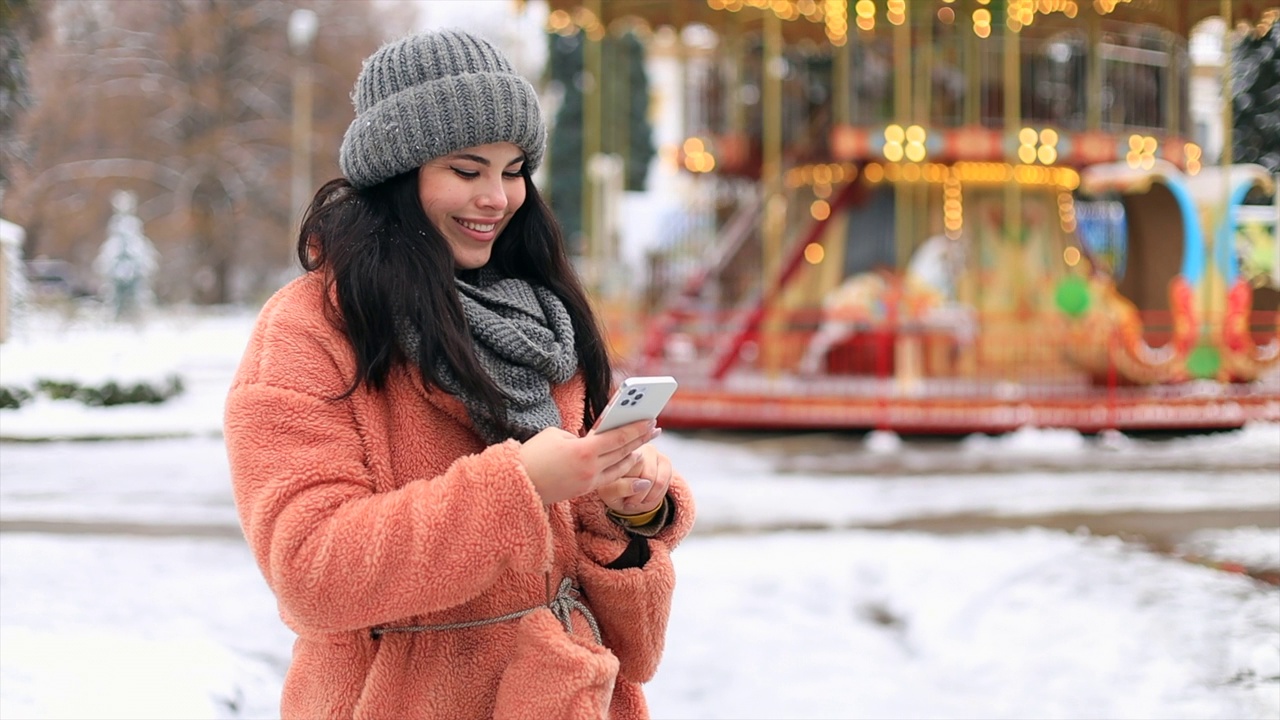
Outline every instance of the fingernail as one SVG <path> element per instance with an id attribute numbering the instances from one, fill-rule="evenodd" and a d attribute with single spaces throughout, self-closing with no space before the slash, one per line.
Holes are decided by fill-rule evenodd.
<path id="1" fill-rule="evenodd" d="M 635 494 L 646 492 L 652 487 L 652 481 L 645 479 L 638 479 L 633 482 L 632 487 L 632 493 Z"/>

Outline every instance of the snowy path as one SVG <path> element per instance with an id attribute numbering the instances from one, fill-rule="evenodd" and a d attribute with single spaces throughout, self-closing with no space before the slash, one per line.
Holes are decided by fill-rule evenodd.
<path id="1" fill-rule="evenodd" d="M 961 516 L 992 516 L 1008 519 L 1069 513 L 1094 514 L 1140 511 L 1167 513 L 1214 510 L 1274 513 L 1274 526 L 1280 526 L 1280 458 L 1274 469 L 1254 465 L 1252 469 L 1106 470 L 1078 472 L 1027 470 L 1006 452 L 1003 468 L 985 473 L 887 474 L 789 471 L 787 466 L 806 462 L 806 455 L 778 455 L 731 442 L 691 438 L 671 433 L 655 441 L 696 488 L 699 505 L 698 533 L 711 533 L 774 528 L 855 528 Z M 223 445 L 218 438 L 199 437 L 153 441 L 5 444 L 0 455 L 0 524 L 21 521 L 104 522 L 225 528 L 231 537 L 238 533 Z M 1280 444 L 1280 428 L 1267 425 L 1224 436 L 1192 439 L 1191 446 L 1201 445 L 1197 456 L 1241 457 L 1255 454 L 1275 436 Z M 953 462 L 960 462 L 976 453 L 957 446 L 952 452 Z M 1051 458 L 1061 453 L 1041 451 L 1036 457 Z M 910 462 L 911 448 L 900 453 Z M 1149 452 L 1143 447 L 1128 454 Z"/>
<path id="2" fill-rule="evenodd" d="M 1280 425 L 1164 442 L 1031 429 L 997 439 L 978 436 L 942 443 L 855 436 L 665 435 L 656 441 L 693 485 L 700 508 L 697 530 L 674 555 L 679 579 L 664 662 L 648 693 L 656 718 L 1216 718 L 1272 720 L 1280 716 L 1280 588 L 1155 553 L 1123 540 L 1137 521 L 1172 524 L 1163 541 L 1209 557 L 1280 569 Z M 292 639 L 239 533 L 219 431 L 222 402 L 252 316 L 233 314 L 206 318 L 171 317 L 141 329 L 32 325 L 0 348 L 0 384 L 41 377 L 154 379 L 176 370 L 187 379 L 188 393 L 160 406 L 97 409 L 44 399 L 0 414 L 0 440 L 168 436 L 172 439 L 89 442 L 0 442 L 0 718 L 253 718 L 274 716 Z M 1076 532 L 1076 518 L 1096 533 Z"/>
<path id="3" fill-rule="evenodd" d="M 1117 541 L 1030 529 L 946 539 L 910 533 L 854 532 L 690 539 L 678 552 L 679 583 L 664 665 L 648 691 L 657 718 L 1273 718 L 1280 710 L 1280 610 L 1275 591 L 1241 578 L 1139 552 Z M 8 535 L 0 546 L 0 587 L 5 592 L 0 630 L 0 711 L 2 717 L 272 717 L 291 641 L 243 544 L 236 541 Z"/>
<path id="4" fill-rule="evenodd" d="M 695 484 L 700 505 L 699 531 L 676 552 L 679 583 L 664 663 L 649 692 L 657 718 L 1274 718 L 1280 715 L 1280 590 L 1244 578 L 1172 559 L 1115 539 L 1031 527 L 944 535 L 882 530 L 717 534 L 794 523 L 815 526 L 944 523 L 964 512 L 1008 523 L 1034 522 L 1036 513 L 1080 512 L 1093 516 L 1219 511 L 1226 517 L 1276 516 L 1277 522 L 1231 530 L 1229 553 L 1280 567 L 1280 481 L 1265 468 L 1083 472 L 1031 469 L 1006 447 L 1000 472 L 892 475 L 803 470 L 821 459 L 765 446 L 668 434 L 657 440 Z M 12 444 L 0 448 L 0 620 L 0 718 L 270 717 L 275 709 L 292 639 L 238 533 L 220 440 L 199 437 L 156 441 Z M 1237 458 L 1270 441 L 1270 427 L 1181 442 L 1169 451 L 1218 454 L 1235 445 Z M 23 523 L 42 523 L 170 534 L 166 537 L 12 532 Z"/>

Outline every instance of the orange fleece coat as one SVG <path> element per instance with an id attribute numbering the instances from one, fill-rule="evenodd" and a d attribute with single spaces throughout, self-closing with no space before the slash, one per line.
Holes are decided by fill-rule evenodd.
<path id="1" fill-rule="evenodd" d="M 649 541 L 651 556 L 643 568 L 607 569 L 628 545 L 628 535 L 605 516 L 605 506 L 593 494 L 545 507 L 521 465 L 514 439 L 485 448 L 460 401 L 440 391 L 425 391 L 416 368 L 393 369 L 384 392 L 362 390 L 336 402 L 355 374 L 354 356 L 345 338 L 324 318 L 325 287 L 318 273 L 308 273 L 280 290 L 263 308 L 230 391 L 225 412 L 225 434 L 237 507 L 246 538 L 288 624 L 298 634 L 280 708 L 284 718 L 329 718 L 648 717 L 641 685 L 653 676 L 661 656 L 675 579 L 669 552 L 689 531 L 695 515 L 686 482 L 675 477 L 669 492 L 675 520 Z M 563 577 L 575 578 L 602 631 L 604 647 L 597 645 L 583 616 L 575 611 L 571 636 L 547 610 L 484 627 L 371 636 L 370 628 L 453 623 L 491 618 L 546 603 L 548 586 L 556 589 Z M 584 388 L 579 376 L 552 390 L 567 430 L 582 425 Z"/>

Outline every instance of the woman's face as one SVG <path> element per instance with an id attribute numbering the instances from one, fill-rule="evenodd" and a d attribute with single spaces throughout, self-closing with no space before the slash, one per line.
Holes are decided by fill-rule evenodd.
<path id="1" fill-rule="evenodd" d="M 513 143 L 502 142 L 462 149 L 451 154 L 430 160 L 420 168 L 418 179 L 419 198 L 426 215 L 447 240 L 459 269 L 474 269 L 484 266 L 489 260 L 494 242 L 526 198 L 526 186 L 521 171 L 525 160 L 523 151 Z"/>

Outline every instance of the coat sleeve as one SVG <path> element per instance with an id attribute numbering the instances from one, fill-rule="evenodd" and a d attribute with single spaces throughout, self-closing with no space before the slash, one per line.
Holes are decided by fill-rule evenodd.
<path id="1" fill-rule="evenodd" d="M 674 521 L 649 540 L 650 557 L 642 567 L 611 569 L 605 566 L 621 556 L 631 537 L 607 517 L 605 505 L 593 494 L 575 499 L 573 507 L 580 553 L 577 578 L 600 625 L 604 642 L 620 661 L 619 677 L 634 682 L 645 683 L 655 675 L 663 650 L 676 577 L 669 553 L 692 528 L 695 512 L 692 496 L 684 480 L 676 475 L 667 491 L 674 510 Z"/>
<path id="2" fill-rule="evenodd" d="M 249 353 L 227 400 L 224 427 L 236 503 L 247 540 L 287 620 L 296 627 L 325 633 L 365 628 L 455 606 L 481 593 L 506 571 L 543 572 L 551 565 L 552 539 L 547 514 L 519 460 L 519 444 L 511 440 L 457 460 L 439 477 L 414 479 L 395 491 L 376 492 L 363 438 L 349 401 L 336 401 L 304 391 L 308 381 L 325 374 L 324 352 L 287 352 L 287 347 L 264 348 L 260 338 L 251 341 Z M 320 382 L 320 388 L 332 391 L 332 384 Z"/>

